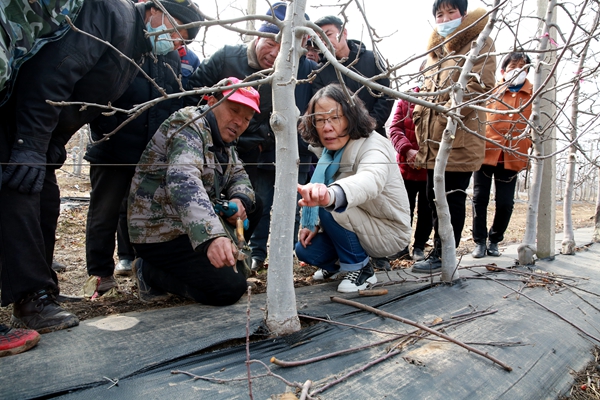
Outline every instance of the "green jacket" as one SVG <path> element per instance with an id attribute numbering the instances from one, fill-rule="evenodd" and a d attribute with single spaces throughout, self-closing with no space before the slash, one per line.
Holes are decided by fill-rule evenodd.
<path id="1" fill-rule="evenodd" d="M 194 249 L 206 241 L 222 236 L 228 236 L 213 208 L 213 204 L 221 193 L 226 199 L 239 198 L 248 209 L 254 202 L 254 193 L 247 174 L 233 147 L 222 143 L 214 115 L 210 112 L 204 117 L 200 118 L 203 110 L 196 107 L 186 107 L 172 114 L 161 126 L 149 143 L 142 155 L 133 178 L 129 197 L 128 218 L 129 235 L 132 243 L 159 243 L 172 240 L 187 233 Z"/>
<path id="2" fill-rule="evenodd" d="M 0 0 L 0 90 L 4 89 L 7 82 L 18 69 L 20 65 L 36 53 L 44 44 L 58 39 L 68 31 L 69 27 L 66 17 L 75 20 L 85 0 L 50 0 L 46 1 L 8 0 Z"/>

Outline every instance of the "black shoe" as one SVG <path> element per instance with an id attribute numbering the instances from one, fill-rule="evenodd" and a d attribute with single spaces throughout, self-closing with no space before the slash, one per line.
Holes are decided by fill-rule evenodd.
<path id="1" fill-rule="evenodd" d="M 143 277 L 142 269 L 145 262 L 140 258 L 136 258 L 132 263 L 132 267 L 133 277 L 138 289 L 138 297 L 140 301 L 144 302 L 163 301 L 168 299 L 171 296 L 166 292 L 151 288 L 145 281 Z"/>
<path id="2" fill-rule="evenodd" d="M 425 257 L 424 250 L 420 248 L 413 248 L 413 250 L 412 259 L 415 261 L 421 261 L 425 259 Z"/>
<path id="3" fill-rule="evenodd" d="M 114 275 L 127 276 L 131 276 L 132 272 L 132 268 L 131 265 L 133 260 L 124 259 L 120 259 L 118 263 L 115 265 L 114 274 Z"/>
<path id="4" fill-rule="evenodd" d="M 337 291 L 344 293 L 351 293 L 366 289 L 370 285 L 377 284 L 377 279 L 371 261 L 367 265 L 360 270 L 352 271 L 347 273 L 342 281 L 338 286 Z"/>
<path id="5" fill-rule="evenodd" d="M 481 258 L 485 257 L 486 253 L 486 244 L 484 243 L 476 243 L 476 246 L 472 253 L 472 257 L 475 258 Z"/>
<path id="6" fill-rule="evenodd" d="M 437 272 L 441 270 L 442 266 L 442 261 L 435 250 L 424 260 L 420 261 L 413 264 L 412 271 L 414 273 L 423 273 L 428 274 Z"/>
<path id="7" fill-rule="evenodd" d="M 492 243 L 490 242 L 488 247 L 487 250 L 487 254 L 490 256 L 498 257 L 501 255 L 498 248 L 498 243 Z"/>
<path id="8" fill-rule="evenodd" d="M 389 262 L 387 258 L 372 258 L 373 266 L 376 270 L 381 270 L 390 271 L 391 267 Z"/>
<path id="9" fill-rule="evenodd" d="M 404 259 L 408 259 L 410 258 L 409 249 L 407 245 L 404 249 L 397 253 L 391 256 L 388 256 L 387 259 L 390 260 Z M 379 259 L 375 259 L 378 261 L 379 261 Z"/>
<path id="10" fill-rule="evenodd" d="M 54 260 L 53 261 L 51 267 L 55 272 L 60 273 L 65 272 L 67 268 L 65 265 Z"/>
<path id="11" fill-rule="evenodd" d="M 56 301 L 59 303 L 65 303 L 80 302 L 84 300 L 83 296 L 67 295 L 63 294 L 59 294 L 55 296 Z"/>
<path id="12" fill-rule="evenodd" d="M 252 260 L 251 269 L 253 271 L 258 271 L 264 269 L 264 261 L 263 261 L 256 259 L 253 258 Z"/>
<path id="13" fill-rule="evenodd" d="M 79 319 L 73 314 L 61 308 L 56 301 L 55 295 L 45 290 L 41 290 L 17 303 L 13 304 L 13 314 L 11 320 L 11 325 L 16 328 L 27 328 L 36 330 L 41 334 L 69 328 L 79 325 Z"/>

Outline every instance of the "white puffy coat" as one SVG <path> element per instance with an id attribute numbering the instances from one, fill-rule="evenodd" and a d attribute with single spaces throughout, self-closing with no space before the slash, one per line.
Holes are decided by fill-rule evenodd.
<path id="1" fill-rule="evenodd" d="M 389 140 L 373 131 L 369 137 L 349 141 L 344 151 L 334 183 L 344 190 L 348 204 L 345 210 L 341 212 L 333 211 L 332 214 L 336 222 L 346 229 L 355 232 L 364 250 L 372 257 L 383 257 L 395 254 L 404 249 L 410 243 L 411 233 L 409 202 L 401 174 L 396 162 L 396 154 Z"/>

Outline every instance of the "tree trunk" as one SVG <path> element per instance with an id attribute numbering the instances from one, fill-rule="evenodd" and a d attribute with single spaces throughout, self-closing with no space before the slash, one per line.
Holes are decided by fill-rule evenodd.
<path id="1" fill-rule="evenodd" d="M 529 189 L 529 193 L 528 210 L 526 220 L 526 227 L 523 241 L 518 247 L 518 261 L 520 265 L 529 265 L 534 264 L 534 256 L 537 252 L 536 239 L 537 231 L 538 209 L 540 201 L 540 197 L 543 171 L 543 158 L 544 154 L 543 139 L 544 127 L 541 120 L 541 97 L 538 93 L 532 104 L 532 111 L 530 119 L 533 127 L 531 130 L 532 134 L 533 155 L 531 173 L 531 183 Z M 536 94 L 540 88 L 544 80 L 543 73 L 544 52 L 548 46 L 550 25 L 553 17 L 554 9 L 556 5 L 556 0 L 550 0 L 546 13 L 543 31 L 538 47 L 538 52 L 536 57 L 533 87 Z M 543 3 L 541 0 L 538 4 L 541 7 Z"/>
<path id="2" fill-rule="evenodd" d="M 288 4 L 282 35 L 280 51 L 275 63 L 272 83 L 273 97 L 273 111 L 270 122 L 276 138 L 276 158 L 277 162 L 270 241 L 270 262 L 267 279 L 267 312 L 266 323 L 271 333 L 278 336 L 293 333 L 301 329 L 297 312 L 293 273 L 293 247 L 295 239 L 293 235 L 295 219 L 299 156 L 297 142 L 297 124 L 299 113 L 295 103 L 294 92 L 301 47 L 301 38 L 294 36 L 294 26 L 303 26 L 306 0 L 298 0 Z"/>
<path id="3" fill-rule="evenodd" d="M 572 143 L 569 149 L 567 168 L 565 191 L 563 205 L 564 235 L 562 243 L 562 254 L 574 254 L 576 245 L 574 237 L 572 218 L 572 209 L 573 195 L 576 167 L 576 158 L 577 144 L 579 100 L 580 88 L 580 80 L 576 78 L 574 85 L 572 105 L 571 106 L 571 125 L 570 138 Z M 589 42 L 587 42 L 582 51 L 579 61 L 577 71 L 582 72 L 587 57 L 587 53 L 589 46 Z M 597 13 L 596 20 L 599 18 Z"/>
<path id="4" fill-rule="evenodd" d="M 537 238 L 536 253 L 537 257 L 546 259 L 555 257 L 556 248 L 556 155 L 543 159 L 540 192 L 538 207 L 537 226 Z M 539 125 L 544 128 L 540 130 L 542 137 L 543 154 L 547 156 L 556 152 L 556 124 L 554 118 L 556 114 L 556 82 L 554 75 L 550 73 L 557 61 L 556 52 L 551 46 L 546 46 L 545 51 L 544 62 L 541 66 L 542 79 L 547 82 L 544 93 L 540 93 L 541 99 Z M 542 20 L 547 14 L 546 24 L 539 27 L 549 27 L 545 31 L 539 30 L 539 36 L 545 34 L 547 38 L 559 36 L 554 27 L 556 23 L 556 14 L 549 4 L 549 0 L 538 0 L 538 5 L 544 7 L 538 11 L 538 17 Z M 547 6 L 549 13 L 544 13 Z"/>
<path id="5" fill-rule="evenodd" d="M 459 274 L 457 269 L 456 246 L 445 189 L 445 171 L 457 127 L 456 119 L 448 117 L 446 128 L 443 133 L 434 168 L 434 184 L 435 202 L 438 218 L 438 233 L 440 237 L 442 248 L 442 263 L 441 282 L 450 282 L 459 278 Z M 489 21 L 485 28 L 480 34 L 476 42 L 472 43 L 471 49 L 463 67 L 457 83 L 454 87 L 454 96 L 452 96 L 452 107 L 460 106 L 463 102 L 464 91 L 470 78 L 469 75 L 480 51 L 493 28 L 497 16 L 499 0 L 495 0 L 494 5 L 495 9 L 490 15 Z M 460 113 L 461 107 L 458 107 L 455 112 Z"/>
<path id="6" fill-rule="evenodd" d="M 596 202 L 596 208 L 594 218 L 594 230 L 592 238 L 593 243 L 594 242 L 600 242 L 600 177 L 598 180 L 598 186 Z M 600 168 L 598 168 L 599 176 L 600 174 Z"/>

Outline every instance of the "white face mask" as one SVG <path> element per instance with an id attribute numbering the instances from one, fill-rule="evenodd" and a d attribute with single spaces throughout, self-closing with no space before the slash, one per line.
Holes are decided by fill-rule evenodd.
<path id="1" fill-rule="evenodd" d="M 174 50 L 174 44 L 169 33 L 165 33 L 157 36 L 151 36 L 149 37 L 154 50 L 156 55 L 164 55 Z M 154 32 L 162 31 L 167 29 L 164 23 L 164 12 L 162 15 L 161 25 L 155 28 L 152 27 L 150 21 L 147 23 L 146 28 L 149 33 Z"/>
<path id="2" fill-rule="evenodd" d="M 527 71 L 522 70 L 518 69 L 514 69 L 504 73 L 504 81 L 510 84 L 508 85 L 511 86 L 517 86 L 521 85 L 525 82 L 527 75 Z"/>
<path id="3" fill-rule="evenodd" d="M 458 28 L 462 22 L 462 18 L 457 18 L 457 19 L 442 23 L 437 24 L 437 31 L 440 36 L 445 37 L 446 37 Z"/>

